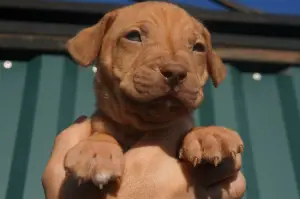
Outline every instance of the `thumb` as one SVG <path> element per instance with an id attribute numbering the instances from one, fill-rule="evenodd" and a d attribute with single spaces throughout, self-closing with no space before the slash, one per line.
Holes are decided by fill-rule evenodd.
<path id="1" fill-rule="evenodd" d="M 236 175 L 229 178 L 220 183 L 216 184 L 208 189 L 207 192 L 209 196 L 209 198 L 214 199 L 240 199 L 244 196 L 246 189 L 246 181 L 244 175 L 240 172 L 239 171 Z"/>

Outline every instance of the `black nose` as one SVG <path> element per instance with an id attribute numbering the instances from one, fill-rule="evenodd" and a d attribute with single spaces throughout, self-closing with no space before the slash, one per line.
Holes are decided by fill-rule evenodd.
<path id="1" fill-rule="evenodd" d="M 166 79 L 170 87 L 173 87 L 181 83 L 186 79 L 187 73 L 186 69 L 180 65 L 166 65 L 162 67 L 161 66 L 160 70 L 162 74 Z"/>

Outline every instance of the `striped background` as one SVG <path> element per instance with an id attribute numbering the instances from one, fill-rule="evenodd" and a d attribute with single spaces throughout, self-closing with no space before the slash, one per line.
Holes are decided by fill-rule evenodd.
<path id="1" fill-rule="evenodd" d="M 44 198 L 40 181 L 42 173 L 50 153 L 53 141 L 57 133 L 69 125 L 73 119 L 82 114 L 89 114 L 93 111 L 94 99 L 92 87 L 93 70 L 78 67 L 71 61 L 63 56 L 43 55 L 27 61 L 12 61 L 12 68 L 8 70 L 2 67 L 4 60 L 0 62 L 0 178 L 0 199 L 37 199 Z M 223 125 L 237 130 L 245 141 L 244 171 L 248 184 L 247 193 L 244 198 L 251 199 L 300 199 L 299 191 L 300 187 L 300 147 L 299 143 L 300 137 L 300 117 L 299 113 L 300 103 L 300 68 L 294 67 L 289 71 L 289 75 L 263 75 L 261 81 L 255 81 L 250 73 L 244 73 L 239 71 L 234 67 L 227 65 L 229 73 L 227 78 L 220 88 L 214 89 L 209 83 L 205 88 L 205 99 L 200 109 L 194 114 L 198 125 L 207 125 L 212 124 Z"/>

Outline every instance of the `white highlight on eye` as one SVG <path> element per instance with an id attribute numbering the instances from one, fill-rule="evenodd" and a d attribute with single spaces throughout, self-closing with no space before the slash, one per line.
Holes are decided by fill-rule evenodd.
<path id="1" fill-rule="evenodd" d="M 262 79 L 262 75 L 259 73 L 253 73 L 252 78 L 257 81 L 260 81 Z"/>
<path id="2" fill-rule="evenodd" d="M 3 63 L 3 67 L 6 69 L 8 69 L 12 68 L 12 62 L 10 61 L 6 61 Z"/>

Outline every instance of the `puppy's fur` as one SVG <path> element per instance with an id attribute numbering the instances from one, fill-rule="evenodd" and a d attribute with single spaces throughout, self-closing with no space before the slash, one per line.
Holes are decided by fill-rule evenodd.
<path id="1" fill-rule="evenodd" d="M 226 74 L 226 69 L 219 57 L 212 50 L 210 35 L 207 29 L 199 22 L 179 7 L 169 3 L 155 2 L 145 2 L 128 6 L 108 13 L 96 24 L 79 32 L 76 36 L 68 41 L 68 50 L 72 57 L 80 64 L 86 67 L 96 61 L 97 69 L 94 84 L 97 100 L 97 109 L 92 117 L 93 135 L 70 150 L 66 157 L 65 162 L 66 169 L 77 177 L 79 181 L 86 181 L 91 180 L 101 188 L 109 182 L 121 178 L 121 183 L 127 180 L 122 178 L 126 169 L 124 161 L 123 151 L 140 147 L 158 147 L 161 153 L 175 160 L 182 138 L 185 136 L 180 152 L 180 157 L 196 166 L 203 160 L 218 165 L 224 158 L 233 157 L 243 149 L 243 144 L 236 132 L 220 127 L 208 127 L 194 128 L 192 118 L 192 111 L 199 106 L 203 98 L 202 88 L 210 76 L 216 88 L 222 82 Z M 150 190 L 152 197 L 141 196 L 136 188 L 136 198 L 160 198 L 159 194 L 155 195 L 155 190 Z M 158 175 L 160 168 L 152 164 L 153 175 Z M 145 189 L 151 187 L 151 181 L 143 187 Z M 129 198 L 130 193 L 126 193 L 122 198 Z M 154 161 L 164 160 L 158 156 Z M 139 154 L 141 159 L 146 154 Z"/>

